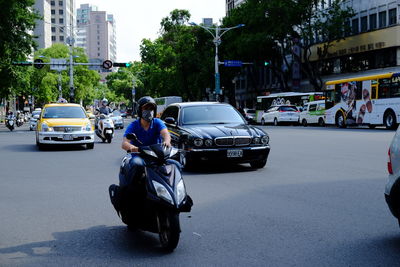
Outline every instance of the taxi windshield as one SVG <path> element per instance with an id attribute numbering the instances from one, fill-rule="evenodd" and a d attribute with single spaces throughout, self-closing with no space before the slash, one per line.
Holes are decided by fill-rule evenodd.
<path id="1" fill-rule="evenodd" d="M 55 107 L 47 107 L 44 112 L 43 118 L 87 118 L 87 117 L 84 111 L 81 107 L 77 106 L 57 106 Z"/>

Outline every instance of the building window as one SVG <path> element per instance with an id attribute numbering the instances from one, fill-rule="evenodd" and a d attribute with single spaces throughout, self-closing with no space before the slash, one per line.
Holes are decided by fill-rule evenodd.
<path id="1" fill-rule="evenodd" d="M 62 15 L 63 15 L 63 9 L 59 9 L 59 14 Z"/>
<path id="2" fill-rule="evenodd" d="M 60 43 L 61 42 L 65 41 L 64 40 L 64 36 L 59 36 Z"/>
<path id="3" fill-rule="evenodd" d="M 55 1 L 51 1 L 50 4 L 51 2 L 51 6 L 55 6 Z"/>
<path id="4" fill-rule="evenodd" d="M 397 10 L 395 7 L 394 9 L 390 9 L 389 12 L 389 25 L 392 25 L 397 24 L 396 16 L 397 12 Z"/>
<path id="5" fill-rule="evenodd" d="M 55 10 L 53 8 L 51 11 L 52 16 L 53 15 L 55 15 Z"/>
<path id="6" fill-rule="evenodd" d="M 98 45 L 100 45 L 100 42 L 97 42 Z"/>
<path id="7" fill-rule="evenodd" d="M 387 22 L 386 24 L 387 18 L 386 11 L 381 11 L 383 12 L 379 12 L 379 28 L 382 28 L 387 26 Z"/>
<path id="8" fill-rule="evenodd" d="M 52 18 L 51 21 L 51 23 L 55 23 L 55 18 Z"/>
<path id="9" fill-rule="evenodd" d="M 375 13 L 376 14 L 371 14 L 369 17 L 369 29 L 371 30 L 375 30 L 377 27 L 377 14 Z"/>
<path id="10" fill-rule="evenodd" d="M 361 18 L 361 32 L 366 32 L 368 29 L 368 24 L 367 26 L 368 20 L 367 16 L 365 16 Z"/>
<path id="11" fill-rule="evenodd" d="M 56 28 L 55 27 L 51 27 L 51 32 L 54 32 L 52 33 L 56 32 Z"/>
<path id="12" fill-rule="evenodd" d="M 352 34 L 358 34 L 359 32 L 359 22 L 358 18 L 354 19 L 352 21 Z"/>
<path id="13" fill-rule="evenodd" d="M 97 30 L 97 34 L 100 34 L 100 32 L 101 31 Z"/>
<path id="14" fill-rule="evenodd" d="M 98 51 L 100 51 L 100 47 L 98 47 Z"/>
<path id="15" fill-rule="evenodd" d="M 100 56 L 100 53 L 96 54 L 99 56 Z"/>
<path id="16" fill-rule="evenodd" d="M 59 6 L 63 6 L 63 1 L 59 1 Z"/>
<path id="17" fill-rule="evenodd" d="M 56 36 L 53 36 L 51 37 L 52 41 L 56 41 Z"/>
<path id="18" fill-rule="evenodd" d="M 60 18 L 59 21 L 60 24 L 63 24 L 64 22 L 63 18 Z"/>

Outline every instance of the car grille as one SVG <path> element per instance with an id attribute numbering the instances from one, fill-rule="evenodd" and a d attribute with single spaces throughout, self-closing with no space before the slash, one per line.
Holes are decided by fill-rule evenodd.
<path id="1" fill-rule="evenodd" d="M 61 126 L 56 126 L 55 128 L 54 126 L 54 131 L 57 132 L 74 132 L 81 131 L 82 127 L 80 126 L 73 126 L 67 127 L 69 126 L 65 126 L 59 127 Z"/>
<path id="2" fill-rule="evenodd" d="M 221 137 L 219 138 L 215 138 L 215 144 L 218 146 L 234 146 L 234 145 L 238 146 L 242 146 L 251 144 L 251 138 L 249 137 Z"/>

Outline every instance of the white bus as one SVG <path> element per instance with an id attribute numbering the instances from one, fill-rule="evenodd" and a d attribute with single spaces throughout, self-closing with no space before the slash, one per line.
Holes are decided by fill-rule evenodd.
<path id="1" fill-rule="evenodd" d="M 274 93 L 267 96 L 257 96 L 256 113 L 256 122 L 261 124 L 261 119 L 264 112 L 272 106 L 285 105 L 294 105 L 298 107 L 303 107 L 304 104 L 310 101 L 320 100 L 324 99 L 324 92 L 308 92 L 304 93 L 300 92 L 286 92 L 282 93 Z"/>
<path id="2" fill-rule="evenodd" d="M 400 121 L 400 73 L 388 73 L 384 74 L 374 75 L 338 80 L 330 81 L 326 82 L 326 124 L 334 124 L 339 127 L 344 128 L 348 125 L 368 125 L 371 129 L 378 125 L 383 125 L 390 129 L 395 129 Z"/>
<path id="3" fill-rule="evenodd" d="M 165 96 L 167 97 L 162 97 L 156 98 L 154 99 L 157 105 L 157 116 L 158 118 L 161 117 L 162 112 L 166 109 L 167 106 L 173 103 L 178 103 L 182 102 L 182 97 L 178 96 Z"/>

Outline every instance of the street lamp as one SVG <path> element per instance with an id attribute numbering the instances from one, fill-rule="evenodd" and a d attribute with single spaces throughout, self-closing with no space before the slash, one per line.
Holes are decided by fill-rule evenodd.
<path id="1" fill-rule="evenodd" d="M 221 43 L 221 37 L 227 32 L 233 29 L 240 28 L 245 26 L 245 24 L 240 24 L 233 27 L 224 28 L 220 28 L 220 26 L 212 27 L 208 27 L 201 25 L 199 25 L 193 22 L 190 22 L 189 25 L 194 26 L 198 26 L 204 29 L 210 33 L 213 37 L 213 42 L 215 45 L 215 86 L 216 100 L 219 101 L 220 93 L 221 95 L 220 84 L 219 62 L 218 53 L 218 47 Z M 215 30 L 215 33 L 211 32 Z"/>

